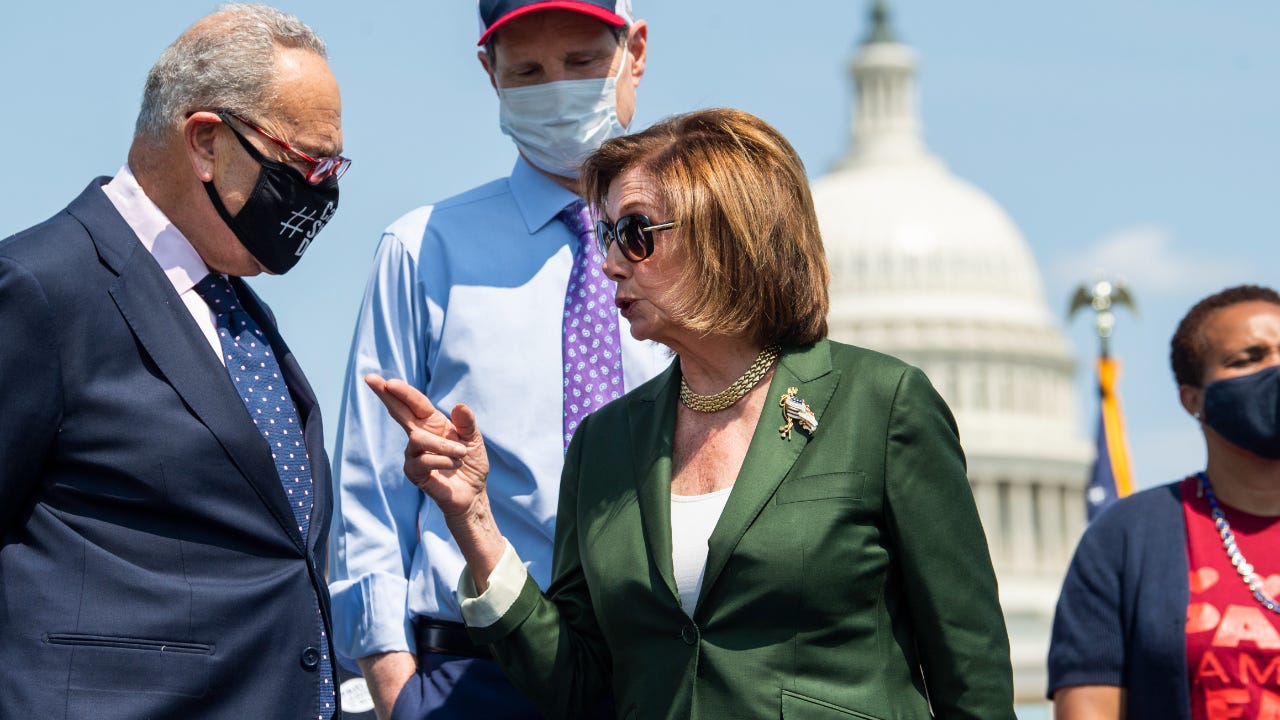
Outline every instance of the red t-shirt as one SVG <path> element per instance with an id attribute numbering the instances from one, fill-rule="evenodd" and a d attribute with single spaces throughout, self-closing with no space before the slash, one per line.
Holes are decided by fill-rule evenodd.
<path id="1" fill-rule="evenodd" d="M 1197 477 L 1184 479 L 1181 488 L 1185 521 L 1187 526 L 1190 593 L 1186 629 L 1192 720 L 1280 720 L 1280 616 L 1259 604 L 1231 564 Z M 1264 581 L 1264 594 L 1273 599 L 1280 598 L 1280 518 L 1251 515 L 1219 502 L 1241 553 Z"/>

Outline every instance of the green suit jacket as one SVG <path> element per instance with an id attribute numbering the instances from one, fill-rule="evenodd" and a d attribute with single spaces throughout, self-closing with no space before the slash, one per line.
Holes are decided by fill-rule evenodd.
<path id="1" fill-rule="evenodd" d="M 509 676 L 552 719 L 575 717 L 611 687 L 620 718 L 785 718 L 898 720 L 932 717 L 995 720 L 1013 719 L 1008 641 L 985 539 L 970 490 L 956 428 L 948 408 L 919 370 L 879 353 L 827 341 L 783 352 L 740 474 L 709 542 L 706 571 L 696 608 L 682 609 L 673 578 L 670 517 L 672 439 L 679 382 L 679 364 L 587 418 L 570 445 L 562 480 L 552 584 L 544 595 L 531 579 L 498 623 L 471 631 L 476 640 L 490 645 Z M 820 423 L 811 436 L 796 427 L 787 441 L 778 433 L 784 419 L 776 401 L 791 386 L 811 406 Z"/>

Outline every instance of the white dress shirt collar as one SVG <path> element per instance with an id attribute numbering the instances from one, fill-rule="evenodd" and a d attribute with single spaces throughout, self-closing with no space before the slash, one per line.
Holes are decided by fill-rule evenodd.
<path id="1" fill-rule="evenodd" d="M 146 194 L 127 164 L 101 189 L 145 247 L 156 259 L 180 296 L 211 272 L 189 241 L 172 223 Z"/>
<path id="2" fill-rule="evenodd" d="M 211 272 L 190 242 L 145 193 L 127 164 L 120 169 L 112 180 L 102 187 L 104 193 L 146 249 L 150 252 L 165 274 L 217 357 L 225 364 L 225 360 L 217 333 L 214 315 L 202 298 L 194 290 L 194 285 Z"/>

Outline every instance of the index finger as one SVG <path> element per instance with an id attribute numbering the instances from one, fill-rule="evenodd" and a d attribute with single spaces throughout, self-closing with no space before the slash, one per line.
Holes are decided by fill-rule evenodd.
<path id="1" fill-rule="evenodd" d="M 398 379 L 387 380 L 376 374 L 369 374 L 364 377 L 366 383 L 380 399 L 393 419 L 408 433 L 415 429 L 427 426 L 433 415 L 443 417 L 434 407 L 426 396 L 414 387 Z"/>

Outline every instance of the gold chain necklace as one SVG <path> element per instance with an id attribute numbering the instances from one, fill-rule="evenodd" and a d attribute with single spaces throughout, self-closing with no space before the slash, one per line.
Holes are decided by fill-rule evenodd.
<path id="1" fill-rule="evenodd" d="M 780 346 L 775 344 L 762 349 L 748 369 L 727 388 L 718 393 L 710 395 L 700 395 L 691 390 L 682 375 L 680 389 L 680 400 L 689 409 L 704 413 L 713 413 L 729 408 L 755 387 L 768 371 L 780 354 Z"/>

